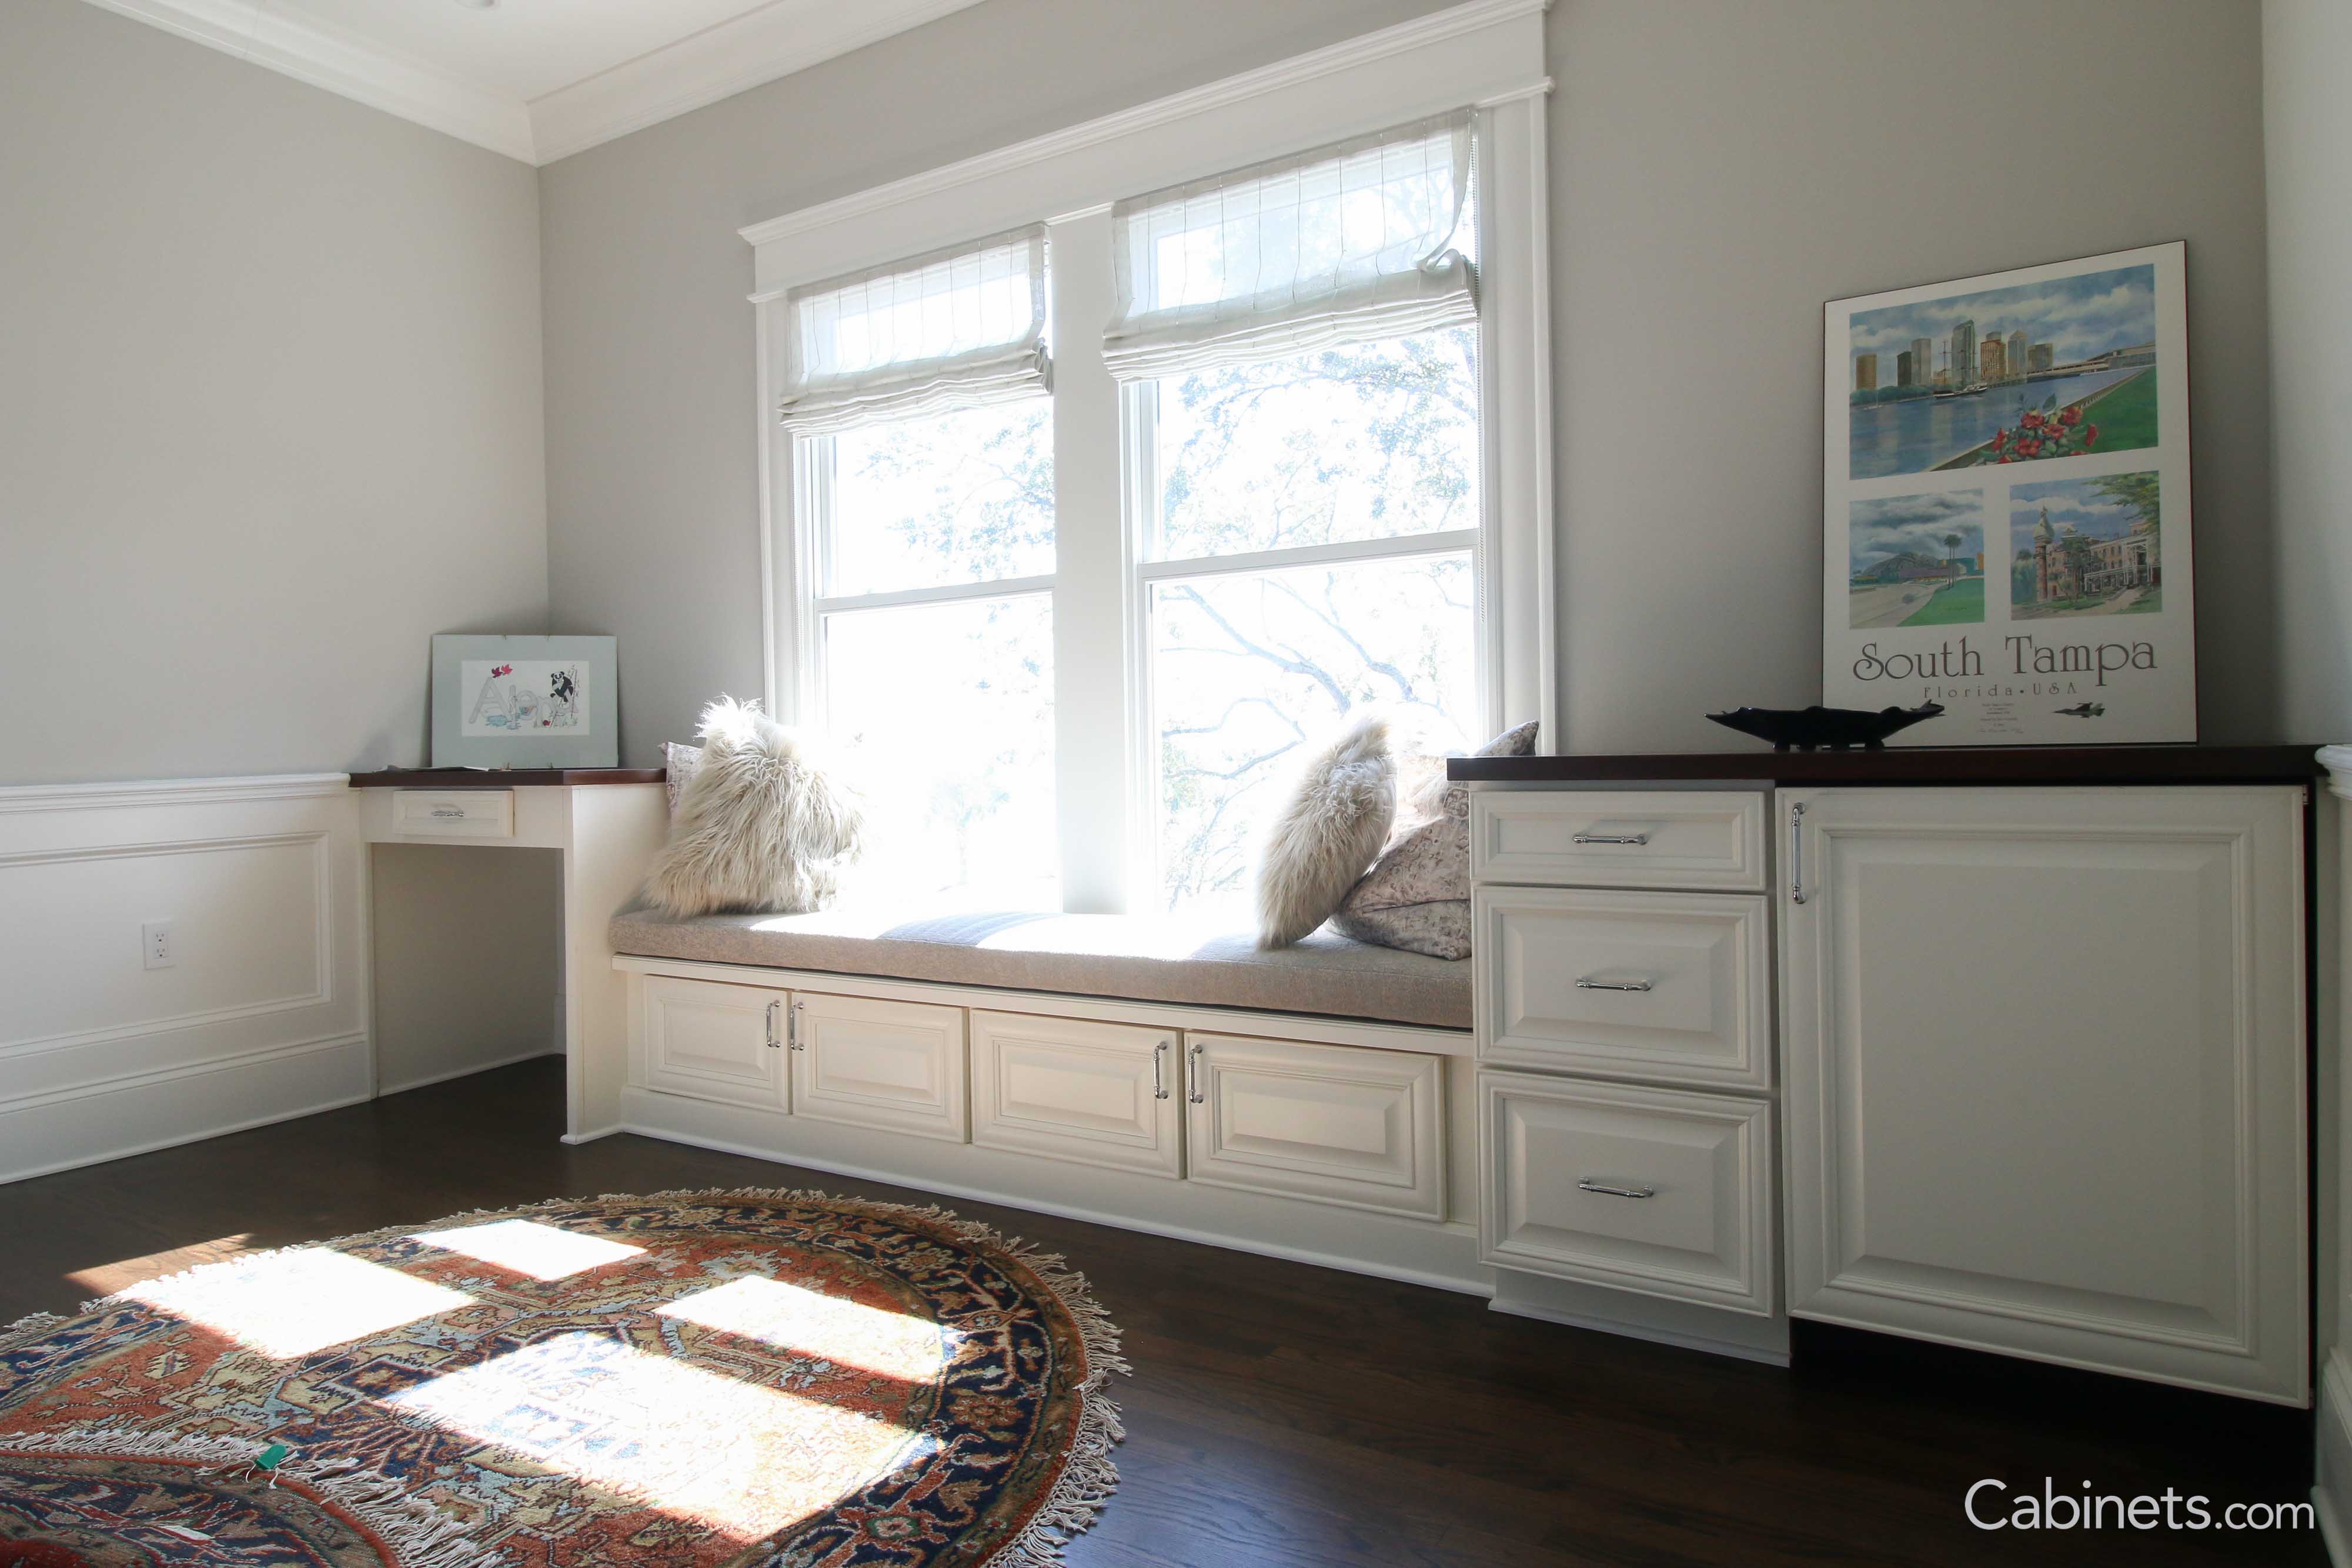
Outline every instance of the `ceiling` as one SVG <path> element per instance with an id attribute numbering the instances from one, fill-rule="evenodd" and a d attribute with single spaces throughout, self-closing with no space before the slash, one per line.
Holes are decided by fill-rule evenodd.
<path id="1" fill-rule="evenodd" d="M 487 6 L 463 0 L 89 0 L 104 7 L 526 162 L 541 164 L 768 81 L 970 5 L 979 0 L 498 0 Z"/>

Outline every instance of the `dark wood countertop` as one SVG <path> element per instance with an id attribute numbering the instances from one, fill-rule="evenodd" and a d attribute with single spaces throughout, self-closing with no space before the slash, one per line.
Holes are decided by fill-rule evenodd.
<path id="1" fill-rule="evenodd" d="M 488 770 L 453 768 L 389 769 L 349 776 L 352 788 L 450 789 L 500 789 L 520 786 L 553 786 L 660 783 L 666 780 L 665 768 L 546 768 Z"/>
<path id="2" fill-rule="evenodd" d="M 1456 758 L 1448 759 L 1447 777 L 1456 780 L 1527 783 L 1738 780 L 1844 786 L 1970 785 L 2305 784 L 2324 774 L 2314 746 L 2125 746 L 2085 747 L 1892 747 L 1878 751 L 1780 752 L 1766 749 L 1711 753 Z"/>

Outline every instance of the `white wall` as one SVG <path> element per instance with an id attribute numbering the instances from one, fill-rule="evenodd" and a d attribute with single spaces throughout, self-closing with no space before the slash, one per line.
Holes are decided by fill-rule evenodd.
<path id="1" fill-rule="evenodd" d="M 2267 447 L 2260 8 L 2247 0 L 1559 0 L 1547 24 L 1551 102 L 1562 691 L 1571 750 L 1738 747 L 1700 716 L 1710 707 L 1819 699 L 1821 304 L 1831 298 L 2179 237 L 2189 241 L 2203 714 L 2210 740 L 2279 736 Z M 749 253 L 733 228 L 1440 7 L 1423 0 L 1056 4 L 997 0 L 542 170 L 548 355 L 551 593 L 556 627 L 621 634 L 626 759 L 647 763 L 718 691 L 756 692 L 761 681 Z"/>
<path id="2" fill-rule="evenodd" d="M 443 630 L 542 631 L 545 618 L 545 541 L 536 174 L 526 166 L 75 0 L 8 0 L 0 6 L 0 783 L 344 769 L 423 760 L 428 635 Z"/>
<path id="3" fill-rule="evenodd" d="M 0 789 L 0 1182 L 366 1099 L 374 1086 L 366 1027 L 362 852 L 352 794 L 337 773 L 155 786 Z M 170 921 L 173 964 L 146 967 L 142 923 Z"/>

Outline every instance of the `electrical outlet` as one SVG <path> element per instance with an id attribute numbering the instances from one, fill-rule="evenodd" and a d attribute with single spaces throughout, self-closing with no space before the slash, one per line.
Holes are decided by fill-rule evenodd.
<path id="1" fill-rule="evenodd" d="M 174 967 L 176 963 L 176 952 L 172 924 L 168 921 L 155 921 L 143 924 L 142 929 L 143 967 L 151 970 Z"/>

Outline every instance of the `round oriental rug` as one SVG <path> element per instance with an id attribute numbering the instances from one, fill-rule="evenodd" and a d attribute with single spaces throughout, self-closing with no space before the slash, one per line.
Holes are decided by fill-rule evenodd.
<path id="1" fill-rule="evenodd" d="M 1105 1381 L 1124 1370 L 1114 1329 L 1062 1261 L 948 1214 L 803 1192 L 723 1190 L 554 1201 L 239 1258 L 136 1287 L 67 1318 L 31 1318 L 0 1333 L 0 1568 L 119 1568 L 153 1563 L 260 1564 L 271 1568 L 1026 1568 L 1053 1562 L 1117 1483 L 1109 1450 L 1121 1433 Z"/>

